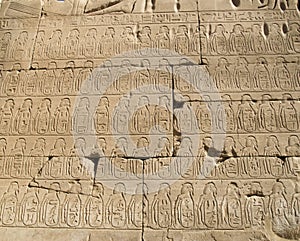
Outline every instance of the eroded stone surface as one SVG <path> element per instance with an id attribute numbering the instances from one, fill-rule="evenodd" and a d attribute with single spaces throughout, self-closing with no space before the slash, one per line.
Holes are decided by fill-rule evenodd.
<path id="1" fill-rule="evenodd" d="M 299 240 L 300 144 L 299 138 L 300 104 L 299 5 L 298 1 L 162 1 L 121 0 L 93 1 L 16 1 L 2 1 L 0 13 L 0 198 L 0 230 L 2 240 L 67 240 L 82 241 L 115 240 L 243 240 L 247 241 L 266 240 Z"/>

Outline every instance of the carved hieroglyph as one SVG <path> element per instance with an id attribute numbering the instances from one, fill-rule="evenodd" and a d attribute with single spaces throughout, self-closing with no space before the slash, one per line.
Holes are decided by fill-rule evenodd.
<path id="1" fill-rule="evenodd" d="M 42 2 L 34 0 L 2 0 L 0 11 L 0 240 L 70 240 L 74 241 L 125 240 L 165 240 L 264 241 L 300 240 L 300 46 L 299 1 L 277 0 L 262 1 L 226 0 L 205 1 L 181 0 L 47 0 Z"/>

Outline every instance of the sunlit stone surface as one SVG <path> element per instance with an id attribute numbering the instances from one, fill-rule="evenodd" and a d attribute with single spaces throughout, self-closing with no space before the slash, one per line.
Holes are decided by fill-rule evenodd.
<path id="1" fill-rule="evenodd" d="M 300 46 L 299 2 L 295 0 L 250 1 L 246 0 L 52 0 L 0 0 L 0 240 L 45 241 L 130 241 L 134 240 L 171 241 L 279 241 L 300 239 Z"/>

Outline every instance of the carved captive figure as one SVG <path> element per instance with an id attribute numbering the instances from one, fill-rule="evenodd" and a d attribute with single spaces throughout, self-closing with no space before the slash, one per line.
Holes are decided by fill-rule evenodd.
<path id="1" fill-rule="evenodd" d="M 99 15 L 97 14 L 101 14 L 117 12 L 131 13 L 137 0 L 67 0 L 63 1 L 49 0 L 45 0 L 43 6 L 43 11 L 47 14 L 53 13 L 53 9 L 55 9 L 55 12 L 61 14 L 71 15 L 94 14 Z"/>

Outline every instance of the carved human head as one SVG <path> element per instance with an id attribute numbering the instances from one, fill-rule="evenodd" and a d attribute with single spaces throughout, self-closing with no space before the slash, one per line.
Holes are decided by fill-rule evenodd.
<path id="1" fill-rule="evenodd" d="M 107 97 L 101 97 L 99 101 L 99 106 L 103 106 L 108 107 L 109 105 L 109 101 Z"/>
<path id="2" fill-rule="evenodd" d="M 225 138 L 224 145 L 225 149 L 226 147 L 229 148 L 234 148 L 235 146 L 235 142 L 233 138 L 234 137 L 229 136 Z"/>
<path id="3" fill-rule="evenodd" d="M 24 138 L 20 138 L 18 139 L 17 139 L 15 144 L 15 148 L 20 148 L 25 149 L 26 145 L 26 140 Z"/>
<path id="4" fill-rule="evenodd" d="M 8 188 L 7 193 L 12 193 L 16 195 L 18 194 L 19 190 L 19 186 L 18 182 L 14 181 L 12 182 L 11 182 Z"/>
<path id="5" fill-rule="evenodd" d="M 120 183 L 115 184 L 115 186 L 113 192 L 114 194 L 118 194 L 119 193 L 123 194 L 127 191 L 126 190 L 124 183 L 118 182 Z"/>
<path id="6" fill-rule="evenodd" d="M 212 182 L 210 182 L 206 184 L 203 191 L 203 194 L 207 194 L 205 195 L 211 194 L 215 197 L 217 194 L 217 189 L 214 183 Z"/>
<path id="7" fill-rule="evenodd" d="M 99 182 L 95 183 L 93 186 L 92 195 L 95 197 L 99 197 L 103 195 L 104 195 L 104 189 L 103 185 Z"/>
<path id="8" fill-rule="evenodd" d="M 180 147 L 183 148 L 191 148 L 192 146 L 192 142 L 190 138 L 188 137 L 183 137 L 181 141 Z"/>
<path id="9" fill-rule="evenodd" d="M 135 191 L 135 194 L 139 194 L 148 195 L 148 186 L 144 183 L 139 183 L 139 185 L 138 183 Z"/>
<path id="10" fill-rule="evenodd" d="M 188 183 L 190 182 L 182 184 L 181 193 L 182 194 L 188 194 L 188 193 L 192 195 L 193 195 L 194 189 L 192 183 Z"/>
<path id="11" fill-rule="evenodd" d="M 142 137 L 138 139 L 137 144 L 137 148 L 147 148 L 149 145 L 149 141 L 146 137 Z"/>
<path id="12" fill-rule="evenodd" d="M 0 148 L 2 149 L 6 149 L 7 143 L 6 139 L 4 138 L 0 138 Z"/>
<path id="13" fill-rule="evenodd" d="M 107 144 L 105 139 L 106 138 L 100 137 L 96 139 L 98 140 L 97 141 L 98 147 L 104 150 L 106 149 Z"/>
<path id="14" fill-rule="evenodd" d="M 13 108 L 15 105 L 15 103 L 13 99 L 7 99 L 5 102 L 4 107 L 7 108 Z"/>
<path id="15" fill-rule="evenodd" d="M 158 147 L 161 148 L 167 147 L 169 150 L 170 146 L 170 142 L 168 138 L 166 137 L 161 137 L 160 139 L 159 137 Z"/>
<path id="16" fill-rule="evenodd" d="M 170 185 L 167 183 L 162 183 L 161 185 L 160 183 L 159 192 L 160 193 L 168 193 L 166 194 L 170 195 L 171 189 Z"/>
<path id="17" fill-rule="evenodd" d="M 43 138 L 38 138 L 35 143 L 35 148 L 41 149 L 45 149 L 46 143 L 45 139 Z"/>
<path id="18" fill-rule="evenodd" d="M 246 140 L 246 147 L 258 148 L 257 147 L 257 141 L 255 137 L 253 136 L 248 136 Z"/>
<path id="19" fill-rule="evenodd" d="M 277 137 L 274 135 L 272 135 L 268 137 L 267 140 L 267 146 L 273 146 L 278 147 L 279 146 L 279 142 Z"/>
<path id="20" fill-rule="evenodd" d="M 300 144 L 299 137 L 296 135 L 291 135 L 290 137 L 289 135 L 288 141 L 288 145 L 291 146 L 297 145 L 300 146 Z"/>
<path id="21" fill-rule="evenodd" d="M 283 194 L 285 191 L 285 187 L 282 182 L 277 182 L 275 183 L 274 184 L 272 189 L 272 193 L 275 194 Z"/>
<path id="22" fill-rule="evenodd" d="M 119 148 L 127 148 L 128 143 L 126 139 L 127 138 L 122 137 L 118 139 L 117 139 L 116 143 L 116 147 Z"/>
<path id="23" fill-rule="evenodd" d="M 208 148 L 209 148 L 213 146 L 213 141 L 211 137 L 204 137 L 203 140 L 203 145 Z"/>

